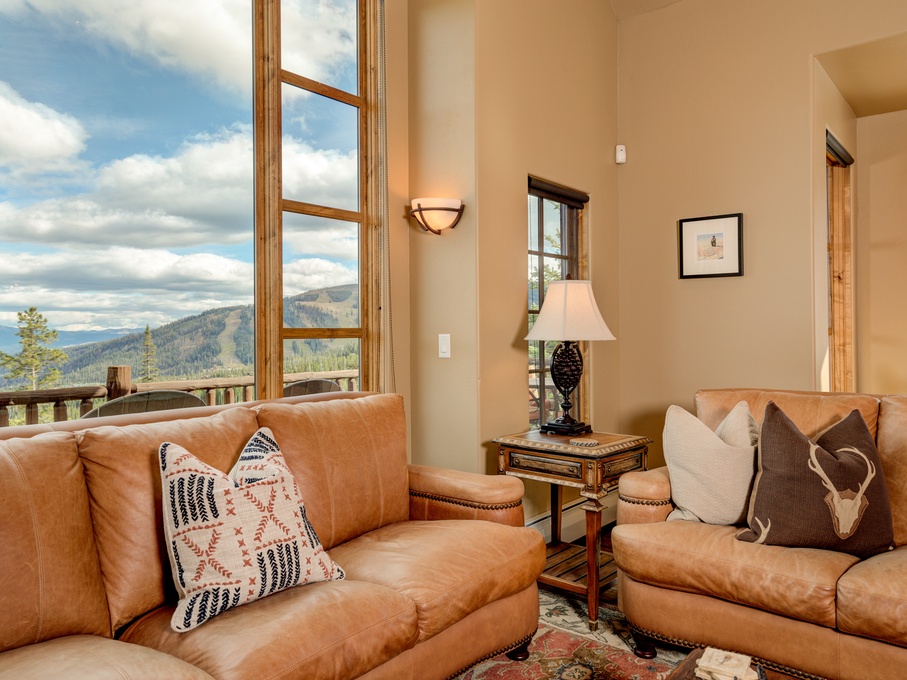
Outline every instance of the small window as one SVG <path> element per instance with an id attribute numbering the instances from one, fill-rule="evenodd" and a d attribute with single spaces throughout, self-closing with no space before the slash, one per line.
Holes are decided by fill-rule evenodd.
<path id="1" fill-rule="evenodd" d="M 528 196 L 528 309 L 529 329 L 533 326 L 544 300 L 548 283 L 569 277 L 579 280 L 584 274 L 584 264 L 581 260 L 580 229 L 582 211 L 589 198 L 587 194 L 530 176 Z M 528 384 L 529 415 L 530 427 L 535 429 L 558 417 L 560 405 L 559 395 L 550 378 L 549 370 L 551 355 L 557 342 L 529 341 Z M 582 384 L 576 394 L 576 403 L 582 404 Z"/>

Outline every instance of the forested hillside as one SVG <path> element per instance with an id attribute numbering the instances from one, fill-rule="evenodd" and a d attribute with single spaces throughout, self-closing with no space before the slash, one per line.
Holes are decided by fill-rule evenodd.
<path id="1" fill-rule="evenodd" d="M 253 309 L 251 305 L 218 308 L 178 320 L 150 330 L 155 347 L 159 381 L 252 374 L 253 359 Z M 133 380 L 139 380 L 144 338 L 142 331 L 114 339 L 65 348 L 69 358 L 61 368 L 63 375 L 61 386 L 103 384 L 106 380 L 108 365 L 128 365 L 132 367 Z M 347 327 L 358 323 L 358 286 L 354 284 L 311 291 L 284 299 L 286 325 L 297 327 Z M 355 340 L 311 340 L 290 342 L 285 359 L 287 372 L 334 370 L 356 367 L 358 363 L 357 344 Z M 0 381 L 0 389 L 11 389 L 15 387 Z"/>

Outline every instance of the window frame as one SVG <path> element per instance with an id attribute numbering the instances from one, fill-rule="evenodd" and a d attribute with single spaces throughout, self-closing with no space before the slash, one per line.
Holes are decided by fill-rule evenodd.
<path id="1" fill-rule="evenodd" d="M 539 197 L 537 221 L 537 251 L 527 247 L 528 256 L 538 257 L 537 266 L 539 282 L 538 308 L 527 307 L 528 311 L 527 320 L 539 313 L 545 297 L 544 276 L 544 259 L 549 258 L 566 262 L 566 275 L 574 279 L 585 279 L 588 275 L 588 256 L 584 223 L 584 213 L 589 197 L 587 193 L 530 175 L 528 179 L 528 196 Z M 561 247 L 562 254 L 546 253 L 544 239 L 545 230 L 544 217 L 544 200 L 549 200 L 561 204 L 561 234 L 565 245 Z M 529 348 L 536 344 L 540 363 L 538 369 L 528 365 L 530 384 L 533 375 L 538 375 L 539 403 L 539 419 L 534 424 L 530 419 L 530 428 L 536 429 L 547 422 L 545 409 L 541 397 L 548 386 L 545 379 L 550 373 L 550 366 L 545 363 L 545 341 L 529 341 Z M 588 406 L 589 372 L 585 370 L 572 400 L 575 405 L 574 416 L 580 421 L 588 418 Z M 580 351 L 585 355 L 588 343 L 580 342 Z M 557 401 L 555 412 L 559 412 L 561 403 Z"/>
<path id="2" fill-rule="evenodd" d="M 281 65 L 281 41 L 280 0 L 253 0 L 254 103 L 253 119 L 255 155 L 255 340 L 255 382 L 257 399 L 283 397 L 284 365 L 284 341 L 293 340 L 354 338 L 359 340 L 359 390 L 369 390 L 378 384 L 378 346 L 375 296 L 377 292 L 373 274 L 376 270 L 378 218 L 377 158 L 378 100 L 378 4 L 376 0 L 357 0 L 358 21 L 357 94 L 353 94 L 283 69 Z M 359 223 L 359 328 L 289 328 L 284 326 L 283 311 L 283 212 Z M 287 199 L 283 195 L 282 170 L 282 88 L 285 83 L 359 109 L 358 138 L 359 160 L 359 210 L 353 211 Z"/>

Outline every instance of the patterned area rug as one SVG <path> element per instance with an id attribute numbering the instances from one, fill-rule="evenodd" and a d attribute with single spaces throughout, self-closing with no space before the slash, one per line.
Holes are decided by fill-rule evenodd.
<path id="1" fill-rule="evenodd" d="M 672 647 L 658 647 L 657 659 L 645 660 L 635 656 L 629 628 L 623 616 L 616 608 L 616 591 L 612 589 L 603 593 L 599 617 L 599 629 L 592 633 L 588 628 L 585 601 L 573 596 L 540 589 L 540 623 L 538 632 L 529 647 L 530 658 L 522 662 L 511 661 L 503 654 L 478 665 L 456 678 L 460 680 L 664 680 L 688 652 Z"/>

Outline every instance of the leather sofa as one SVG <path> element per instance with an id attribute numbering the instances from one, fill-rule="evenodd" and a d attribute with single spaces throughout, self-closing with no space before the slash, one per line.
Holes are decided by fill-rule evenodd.
<path id="1" fill-rule="evenodd" d="M 696 414 L 714 430 L 735 404 L 744 399 L 760 422 L 767 403 L 772 400 L 811 438 L 858 408 L 876 439 L 891 501 L 896 549 L 862 560 L 841 552 L 749 543 L 734 539 L 738 528 L 687 521 L 664 521 L 673 508 L 668 468 L 626 474 L 620 479 L 617 524 L 612 533 L 615 560 L 619 569 L 619 605 L 631 625 L 640 655 L 654 656 L 653 639 L 686 646 L 711 646 L 748 654 L 796 677 L 819 677 L 843 680 L 904 677 L 907 664 L 907 397 L 741 389 L 703 390 L 695 395 Z"/>
<path id="2" fill-rule="evenodd" d="M 203 407 L 7 429 L 0 432 L 0 532 L 4 548 L 0 576 L 0 678 L 222 678 L 332 678 L 405 679 L 446 678 L 500 652 L 523 654 L 539 623 L 537 579 L 545 564 L 542 535 L 523 526 L 522 483 L 517 478 L 488 476 L 407 464 L 403 399 L 396 395 L 333 393 L 222 407 Z M 345 579 L 296 586 L 224 612 L 185 633 L 175 633 L 169 625 L 176 598 L 162 528 L 161 485 L 158 449 L 163 441 L 175 442 L 219 470 L 227 471 L 258 427 L 270 428 L 302 493 L 308 517 L 328 553 L 345 572 Z"/>

